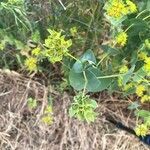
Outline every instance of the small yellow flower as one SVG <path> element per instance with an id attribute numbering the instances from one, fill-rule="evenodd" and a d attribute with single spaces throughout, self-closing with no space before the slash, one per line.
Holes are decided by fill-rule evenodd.
<path id="1" fill-rule="evenodd" d="M 53 120 L 52 111 L 52 107 L 53 106 L 49 105 L 45 108 L 44 113 L 45 116 L 42 117 L 42 122 L 44 122 L 44 123 L 49 125 L 52 124 Z"/>
<path id="2" fill-rule="evenodd" d="M 133 83 L 129 83 L 125 85 L 123 89 L 124 91 L 128 91 L 129 89 L 133 87 L 134 84 Z"/>
<path id="3" fill-rule="evenodd" d="M 48 125 L 52 124 L 53 120 L 52 116 L 48 115 L 47 115 L 43 117 L 42 118 L 42 122 Z"/>
<path id="4" fill-rule="evenodd" d="M 146 38 L 145 43 L 146 48 L 150 49 L 150 40 L 148 38 L 147 40 Z"/>
<path id="5" fill-rule="evenodd" d="M 136 93 L 140 98 L 142 96 L 145 90 L 145 87 L 142 85 L 138 85 L 136 88 Z"/>
<path id="6" fill-rule="evenodd" d="M 145 95 L 141 97 L 141 101 L 142 103 L 147 102 L 149 102 L 150 100 L 150 96 L 146 95 Z"/>
<path id="7" fill-rule="evenodd" d="M 150 72 L 150 64 L 144 64 L 144 69 L 148 74 L 149 76 Z"/>
<path id="8" fill-rule="evenodd" d="M 74 36 L 75 36 L 77 32 L 77 28 L 76 27 L 72 27 L 70 30 L 71 35 Z"/>
<path id="9" fill-rule="evenodd" d="M 117 45 L 118 44 L 121 46 L 125 46 L 127 41 L 127 37 L 128 37 L 126 33 L 124 32 L 122 32 L 118 34 L 116 38 Z"/>
<path id="10" fill-rule="evenodd" d="M 149 76 L 150 72 L 150 57 L 146 57 L 148 58 L 145 58 L 144 62 L 145 62 L 144 66 L 144 70 L 148 73 Z"/>
<path id="11" fill-rule="evenodd" d="M 148 131 L 148 127 L 144 124 L 140 124 L 142 125 L 138 125 L 135 129 L 135 131 L 137 136 L 145 136 L 146 135 Z"/>
<path id="12" fill-rule="evenodd" d="M 128 72 L 129 69 L 127 69 L 129 68 L 125 65 L 121 67 L 119 71 L 119 72 L 123 74 L 124 73 Z"/>
<path id="13" fill-rule="evenodd" d="M 127 13 L 127 9 L 126 9 L 125 5 L 122 0 L 112 0 L 110 5 L 107 10 L 107 13 L 108 15 L 117 19 L 121 18 L 121 17 Z"/>
<path id="14" fill-rule="evenodd" d="M 147 58 L 147 53 L 143 52 L 140 52 L 138 55 L 139 59 L 144 60 Z"/>
<path id="15" fill-rule="evenodd" d="M 118 85 L 120 88 L 123 84 L 123 80 L 122 77 L 119 77 L 118 80 Z"/>
<path id="16" fill-rule="evenodd" d="M 29 71 L 36 71 L 37 69 L 37 59 L 33 57 L 30 57 L 25 60 L 25 65 Z"/>
<path id="17" fill-rule="evenodd" d="M 1 42 L 0 44 L 0 50 L 3 50 L 4 48 L 4 46 Z"/>
<path id="18" fill-rule="evenodd" d="M 70 40 L 65 40 L 65 36 L 61 35 L 61 32 L 56 32 L 58 31 L 48 29 L 48 31 L 50 34 L 47 38 L 46 40 L 45 38 L 45 44 L 44 44 L 47 48 L 43 53 L 44 56 L 47 57 L 50 62 L 53 63 L 61 61 L 63 59 L 63 55 L 64 57 L 68 52 L 69 51 L 68 48 L 72 45 L 72 41 Z"/>
<path id="19" fill-rule="evenodd" d="M 52 106 L 48 105 L 45 109 L 44 114 L 51 113 L 52 113 Z"/>
<path id="20" fill-rule="evenodd" d="M 129 0 L 126 1 L 127 7 L 127 9 L 131 12 L 129 13 L 133 13 L 137 12 L 137 8 L 135 4 Z"/>
<path id="21" fill-rule="evenodd" d="M 39 56 L 41 51 L 41 50 L 38 46 L 36 49 L 35 47 L 32 51 L 32 55 L 37 56 Z"/>
<path id="22" fill-rule="evenodd" d="M 150 57 L 146 57 L 144 61 L 146 64 L 150 64 Z"/>

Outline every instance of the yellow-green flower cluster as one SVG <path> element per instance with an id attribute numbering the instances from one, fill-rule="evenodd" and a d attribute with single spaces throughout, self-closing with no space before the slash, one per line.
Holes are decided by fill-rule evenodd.
<path id="1" fill-rule="evenodd" d="M 141 102 L 143 103 L 148 102 L 150 102 L 150 96 L 148 95 L 143 95 L 141 98 Z"/>
<path id="2" fill-rule="evenodd" d="M 52 106 L 48 105 L 45 109 L 44 112 L 44 116 L 42 118 L 42 122 L 48 125 L 52 124 L 53 122 L 52 110 Z"/>
<path id="3" fill-rule="evenodd" d="M 4 46 L 1 42 L 0 44 L 0 50 L 3 50 L 4 48 Z"/>
<path id="4" fill-rule="evenodd" d="M 72 27 L 71 29 L 70 27 L 70 32 L 72 36 L 75 36 L 77 33 L 77 28 L 76 27 Z"/>
<path id="5" fill-rule="evenodd" d="M 41 49 L 38 47 L 34 48 L 32 51 L 32 55 L 37 56 L 39 56 L 41 53 Z"/>
<path id="6" fill-rule="evenodd" d="M 107 15 L 108 15 L 114 18 L 118 19 L 124 16 L 125 15 L 132 13 L 133 13 L 137 12 L 137 8 L 135 4 L 131 1 L 130 0 L 126 0 L 126 2 L 122 0 L 111 0 L 108 2 Z"/>
<path id="7" fill-rule="evenodd" d="M 123 87 L 123 91 L 128 91 L 129 89 L 134 87 L 134 83 L 128 83 Z"/>
<path id="8" fill-rule="evenodd" d="M 149 49 L 150 49 L 150 39 L 146 39 L 145 42 L 145 47 Z"/>
<path id="9" fill-rule="evenodd" d="M 139 97 L 143 96 L 143 95 L 146 90 L 144 85 L 138 85 L 136 88 L 136 93 Z"/>
<path id="10" fill-rule="evenodd" d="M 124 74 L 128 72 L 129 69 L 128 68 L 126 65 L 123 65 L 119 70 L 120 75 L 121 74 Z M 122 86 L 123 77 L 121 75 L 118 79 L 118 85 L 121 86 Z"/>
<path id="11" fill-rule="evenodd" d="M 149 76 L 150 74 L 150 57 L 146 57 L 148 58 L 145 58 L 144 62 L 145 62 L 144 66 L 144 70 L 148 73 Z"/>
<path id="12" fill-rule="evenodd" d="M 149 130 L 147 126 L 148 125 L 142 124 L 140 125 L 139 125 L 135 128 L 135 132 L 137 136 L 145 136 L 148 132 Z"/>
<path id="13" fill-rule="evenodd" d="M 137 8 L 135 4 L 129 0 L 126 1 L 126 6 L 129 13 L 133 13 L 137 12 Z"/>
<path id="14" fill-rule="evenodd" d="M 72 45 L 72 41 L 70 40 L 65 40 L 65 36 L 63 36 L 62 37 L 61 32 L 59 32 L 52 30 L 49 29 L 48 31 L 50 34 L 46 40 L 45 39 L 45 44 L 46 48 L 44 52 L 44 56 L 48 58 L 51 63 L 53 63 L 61 61 L 64 55 L 66 55 L 68 51 L 68 48 Z"/>
<path id="15" fill-rule="evenodd" d="M 33 57 L 30 57 L 25 60 L 25 64 L 26 68 L 30 71 L 36 71 L 37 69 L 37 59 Z"/>
<path id="16" fill-rule="evenodd" d="M 122 46 L 122 47 L 126 45 L 128 35 L 124 32 L 120 32 L 116 37 L 116 41 L 118 45 Z"/>
<path id="17" fill-rule="evenodd" d="M 138 54 L 138 58 L 142 60 L 145 60 L 147 57 L 147 53 L 143 52 L 141 52 Z"/>
<path id="18" fill-rule="evenodd" d="M 146 71 L 149 76 L 150 74 L 150 56 L 149 58 L 146 52 L 140 52 L 138 55 L 139 59 L 143 60 L 144 62 L 144 66 L 143 67 L 144 71 Z"/>
<path id="19" fill-rule="evenodd" d="M 39 58 L 40 55 L 41 57 L 42 53 L 42 52 L 40 48 L 38 47 L 34 48 L 31 52 L 31 56 L 25 60 L 25 68 L 26 66 L 27 70 L 32 71 L 37 71 L 37 66 Z"/>
<path id="20" fill-rule="evenodd" d="M 142 85 L 138 85 L 136 88 L 136 92 L 137 96 L 141 97 L 141 103 L 148 102 L 150 102 L 150 96 L 147 94 L 146 94 L 148 90 L 145 86 L 141 84 Z"/>
<path id="21" fill-rule="evenodd" d="M 128 72 L 129 69 L 128 68 L 126 65 L 124 65 L 120 68 L 119 72 L 123 74 L 124 73 Z"/>

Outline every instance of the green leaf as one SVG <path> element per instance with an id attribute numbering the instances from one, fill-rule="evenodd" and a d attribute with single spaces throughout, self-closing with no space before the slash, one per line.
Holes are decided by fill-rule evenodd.
<path id="1" fill-rule="evenodd" d="M 104 76 L 103 75 L 98 68 L 91 67 L 89 68 L 88 69 L 86 73 L 87 79 L 88 79 L 87 90 L 91 92 L 96 92 L 105 90 L 110 84 L 111 83 L 111 79 L 109 78 L 98 79 L 98 77 Z"/>
<path id="2" fill-rule="evenodd" d="M 136 116 L 145 118 L 150 117 L 150 111 L 143 110 L 139 110 L 135 112 L 135 114 Z"/>
<path id="3" fill-rule="evenodd" d="M 91 99 L 90 104 L 92 107 L 93 108 L 97 108 L 98 105 L 96 101 L 94 100 L 92 100 Z"/>
<path id="4" fill-rule="evenodd" d="M 80 60 L 83 62 L 87 61 L 90 62 L 94 62 L 92 63 L 96 64 L 96 59 L 92 50 L 87 50 L 83 55 Z"/>
<path id="5" fill-rule="evenodd" d="M 123 85 L 125 85 L 130 79 L 134 71 L 135 67 L 135 65 L 134 65 L 130 68 L 132 69 L 128 69 L 130 70 L 123 76 Z"/>
<path id="6" fill-rule="evenodd" d="M 80 73 L 84 71 L 83 64 L 81 61 L 76 61 L 74 64 L 72 69 L 73 69 L 75 73 Z"/>
<path id="7" fill-rule="evenodd" d="M 150 117 L 149 117 L 145 119 L 145 123 L 149 128 L 150 126 Z"/>
<path id="8" fill-rule="evenodd" d="M 148 74 L 142 69 L 144 68 L 140 68 L 134 75 L 132 79 L 133 79 L 134 82 L 138 82 L 142 80 L 142 78 L 143 78 Z"/>
<path id="9" fill-rule="evenodd" d="M 83 72 L 87 65 L 91 65 L 90 66 L 94 64 L 96 64 L 96 59 L 92 50 L 87 50 L 79 60 L 75 62 L 72 68 L 72 70 L 73 68 L 75 73 L 79 73 Z"/>
<path id="10" fill-rule="evenodd" d="M 133 102 L 129 107 L 128 105 L 128 109 L 131 110 L 136 109 L 140 106 L 138 102 Z"/>
<path id="11" fill-rule="evenodd" d="M 101 45 L 100 47 L 104 52 L 109 54 L 113 56 L 119 54 L 120 52 L 118 49 L 110 47 L 109 45 Z"/>
<path id="12" fill-rule="evenodd" d="M 98 77 L 103 76 L 103 75 L 98 68 L 90 67 L 85 71 L 85 73 L 87 80 L 87 85 L 86 87 L 87 91 L 92 92 L 96 92 L 101 91 L 105 89 L 110 85 L 111 81 L 111 79 L 98 79 Z M 73 68 L 70 72 L 69 77 L 70 85 L 76 90 L 82 90 L 84 87 L 86 83 L 84 77 L 83 73 L 76 73 Z"/>
<path id="13" fill-rule="evenodd" d="M 86 120 L 88 123 L 93 122 L 95 121 L 96 117 L 96 113 L 92 111 L 85 111 L 84 114 L 84 116 Z"/>
<path id="14" fill-rule="evenodd" d="M 85 82 L 84 78 L 83 73 L 77 73 L 73 70 L 75 69 L 71 69 L 70 74 L 69 72 L 69 77 L 70 85 L 76 90 L 82 90 L 84 88 Z"/>
<path id="15" fill-rule="evenodd" d="M 76 110 L 75 110 L 71 107 L 70 106 L 69 112 L 69 116 L 72 117 L 76 114 Z"/>
<path id="16" fill-rule="evenodd" d="M 30 98 L 28 98 L 27 103 L 29 108 L 32 109 L 36 108 L 37 107 L 37 103 L 36 99 Z"/>

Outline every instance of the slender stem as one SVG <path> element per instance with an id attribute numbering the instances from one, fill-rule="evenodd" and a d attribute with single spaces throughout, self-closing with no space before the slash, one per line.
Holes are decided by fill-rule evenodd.
<path id="1" fill-rule="evenodd" d="M 124 74 L 113 74 L 115 75 L 102 76 L 96 78 L 98 79 L 111 78 L 120 77 L 118 76 L 126 75 Z"/>
<path id="2" fill-rule="evenodd" d="M 143 13 L 148 9 L 146 9 L 144 10 L 138 14 L 135 18 L 137 18 Z M 131 24 L 125 31 L 126 32 L 135 24 Z M 144 20 L 145 20 L 150 17 L 150 16 L 148 16 L 143 19 Z"/>
<path id="3" fill-rule="evenodd" d="M 131 24 L 125 31 L 126 32 L 135 24 Z"/>
<path id="4" fill-rule="evenodd" d="M 62 6 L 65 11 L 66 9 L 66 8 L 62 2 L 61 0 L 58 0 L 61 5 Z"/>
<path id="5" fill-rule="evenodd" d="M 85 83 L 82 96 L 83 98 L 85 94 L 88 81 L 86 76 L 85 71 L 83 71 L 84 79 L 85 79 Z"/>
<path id="6" fill-rule="evenodd" d="M 70 53 L 66 53 L 67 55 L 68 56 L 72 58 L 77 61 L 82 62 L 80 60 L 76 58 L 72 55 Z"/>
<path id="7" fill-rule="evenodd" d="M 145 20 L 149 18 L 150 18 L 150 15 L 149 15 L 146 17 L 142 19 Z"/>
<path id="8" fill-rule="evenodd" d="M 138 14 L 135 18 L 137 18 L 146 11 L 148 10 L 146 9 L 144 10 Z"/>
<path id="9" fill-rule="evenodd" d="M 105 54 L 99 62 L 98 62 L 96 66 L 98 67 L 101 63 L 108 55 L 107 53 L 106 56 Z"/>

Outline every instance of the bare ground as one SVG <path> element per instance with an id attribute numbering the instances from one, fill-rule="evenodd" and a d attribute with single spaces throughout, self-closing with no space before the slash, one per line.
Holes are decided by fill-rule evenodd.
<path id="1" fill-rule="evenodd" d="M 129 126 L 134 127 L 134 122 L 132 118 L 132 112 L 127 111 L 126 106 L 127 108 L 128 103 L 114 96 L 112 97 L 102 93 L 96 98 L 99 104 L 97 111 L 99 115 L 96 122 L 89 124 L 79 121 L 68 116 L 68 108 L 72 100 L 72 96 L 66 93 L 60 94 L 51 88 L 47 87 L 36 81 L 29 78 L 26 78 L 15 72 L 4 71 L 0 71 L 0 150 L 149 150 L 149 148 L 142 143 L 135 137 L 123 131 L 119 130 L 115 127 L 105 120 L 104 114 L 108 113 L 120 119 L 124 123 Z M 42 123 L 41 118 L 44 108 L 47 104 L 47 101 L 49 94 L 54 98 L 53 111 L 54 120 L 53 124 L 49 126 Z M 32 111 L 27 108 L 27 98 L 32 96 L 38 100 L 38 107 Z"/>

